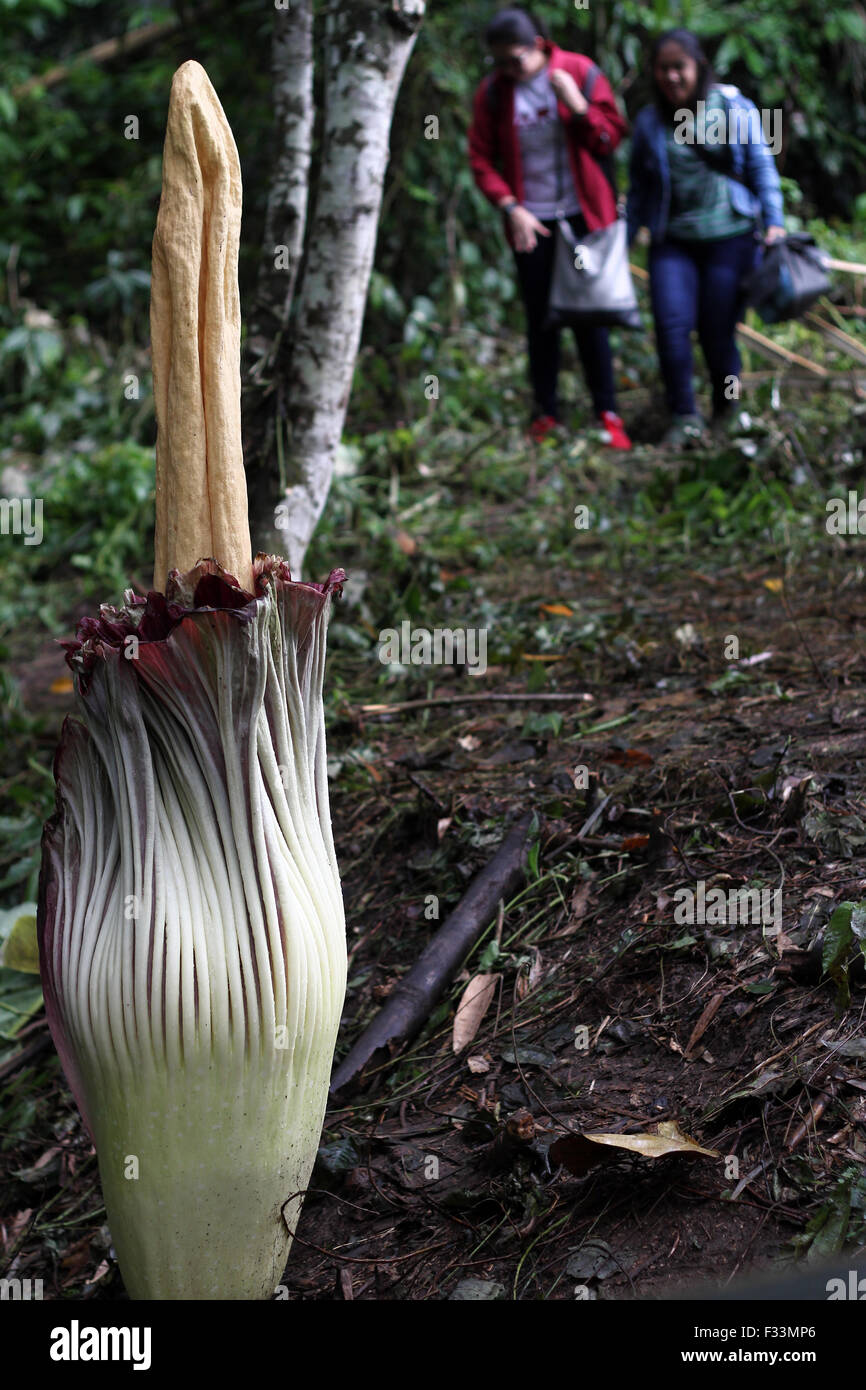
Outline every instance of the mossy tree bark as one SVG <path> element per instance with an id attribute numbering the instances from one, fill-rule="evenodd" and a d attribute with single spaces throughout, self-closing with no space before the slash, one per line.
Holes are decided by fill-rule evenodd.
<path id="1" fill-rule="evenodd" d="M 307 208 L 310 162 L 312 66 L 298 58 L 311 31 L 310 14 L 276 11 L 274 66 L 278 103 L 280 155 L 268 208 L 265 259 L 259 283 L 258 325 L 264 325 L 265 305 L 271 314 L 271 362 L 258 375 L 271 378 L 264 399 L 274 424 L 280 448 L 259 447 L 258 457 L 247 458 L 255 548 L 284 554 L 296 578 L 301 574 L 306 551 L 326 502 L 347 407 L 374 255 L 394 104 L 425 10 L 425 0 L 350 0 L 326 11 L 322 49 L 322 108 L 316 164 L 318 174 L 311 212 Z M 273 269 L 275 243 L 289 246 L 288 265 L 282 273 Z M 280 28 L 288 19 L 296 26 L 297 46 Z"/>

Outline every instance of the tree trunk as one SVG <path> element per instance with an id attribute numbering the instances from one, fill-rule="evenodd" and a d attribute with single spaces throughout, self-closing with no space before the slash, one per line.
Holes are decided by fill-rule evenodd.
<path id="1" fill-rule="evenodd" d="M 325 65 L 325 103 L 320 166 L 315 206 L 307 233 L 303 270 L 293 311 L 291 342 L 284 354 L 288 433 L 286 452 L 289 486 L 281 499 L 272 495 L 270 515 L 260 501 L 253 517 L 257 546 L 284 553 L 296 578 L 300 574 L 309 542 L 327 498 L 349 397 L 374 254 L 394 104 L 425 8 L 424 0 L 350 0 L 328 11 Z"/>
<path id="2" fill-rule="evenodd" d="M 291 8 L 275 10 L 272 61 L 277 154 L 268 196 L 261 262 L 251 324 L 251 336 L 259 340 L 266 360 L 278 346 L 279 334 L 286 329 L 303 248 L 306 224 L 314 123 L 313 86 L 313 23 L 312 0 L 292 0 Z M 252 371 L 256 377 L 261 362 Z"/>

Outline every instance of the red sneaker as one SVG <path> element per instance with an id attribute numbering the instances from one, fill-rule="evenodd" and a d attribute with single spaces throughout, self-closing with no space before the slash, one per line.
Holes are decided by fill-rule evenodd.
<path id="1" fill-rule="evenodd" d="M 623 450 L 630 450 L 632 446 L 631 440 L 626 433 L 622 419 L 612 411 L 604 411 L 600 417 L 607 437 L 604 441 L 607 447 Z"/>
<path id="2" fill-rule="evenodd" d="M 543 415 L 532 420 L 528 430 L 528 438 L 535 443 L 540 443 L 559 427 L 559 422 L 553 416 Z"/>

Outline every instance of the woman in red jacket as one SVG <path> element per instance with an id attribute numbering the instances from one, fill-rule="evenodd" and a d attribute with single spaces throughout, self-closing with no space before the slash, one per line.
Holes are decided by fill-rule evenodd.
<path id="1" fill-rule="evenodd" d="M 545 328 L 554 249 L 551 231 L 559 217 L 567 218 L 577 238 L 616 220 L 616 198 L 598 161 L 614 151 L 626 129 L 609 84 L 589 57 L 559 49 L 548 38 L 541 25 L 522 9 L 510 8 L 497 12 L 484 33 L 496 69 L 476 89 L 469 139 L 469 157 L 475 181 L 486 198 L 503 212 L 526 310 L 530 377 L 535 398 L 529 435 L 540 442 L 559 422 L 557 383 L 559 364 L 559 330 Z M 595 410 L 610 446 L 627 450 L 632 446 L 616 411 L 613 370 L 607 328 L 590 326 L 574 329 L 578 352 Z"/>

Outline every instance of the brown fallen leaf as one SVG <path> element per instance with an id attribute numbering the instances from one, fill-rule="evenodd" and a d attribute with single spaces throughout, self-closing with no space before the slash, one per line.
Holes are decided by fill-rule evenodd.
<path id="1" fill-rule="evenodd" d="M 649 844 L 650 840 L 650 835 L 641 833 L 624 838 L 620 847 L 622 852 L 629 852 L 646 848 Z"/>
<path id="2" fill-rule="evenodd" d="M 14 1246 L 22 1230 L 26 1227 L 33 1214 L 33 1208 L 27 1208 L 16 1213 L 7 1225 L 0 1227 L 3 1236 L 2 1247 L 4 1254 Z"/>
<path id="3" fill-rule="evenodd" d="M 687 1060 L 693 1060 L 699 1043 L 725 998 L 725 991 L 713 995 L 702 1012 L 693 1030 L 686 1047 L 684 1055 Z"/>
<path id="4" fill-rule="evenodd" d="M 478 974 L 471 979 L 464 990 L 455 1016 L 452 1037 L 452 1048 L 455 1053 L 459 1052 L 473 1040 L 494 996 L 498 977 L 494 974 Z"/>
<path id="5" fill-rule="evenodd" d="M 693 1153 L 718 1158 L 722 1156 L 719 1152 L 704 1148 L 683 1134 L 679 1129 L 675 1121 L 664 1121 L 659 1123 L 656 1133 L 628 1134 L 615 1134 L 585 1133 L 584 1137 L 594 1143 L 627 1150 L 638 1153 L 646 1157 L 660 1157 L 675 1153 Z"/>
<path id="6" fill-rule="evenodd" d="M 569 905 L 570 915 L 567 923 L 561 930 L 553 935 L 550 939 L 557 939 L 573 935 L 580 928 L 587 909 L 592 884 L 590 880 L 582 880 L 572 894 Z"/>
<path id="7" fill-rule="evenodd" d="M 627 766 L 651 765 L 654 759 L 646 752 L 633 748 L 622 749 L 610 748 L 602 756 L 601 761 Z"/>
<path id="8" fill-rule="evenodd" d="M 682 706 L 695 704 L 699 697 L 698 692 L 694 689 L 690 688 L 670 691 L 666 694 L 655 696 L 640 702 L 639 708 L 641 712 L 651 712 L 666 706 Z"/>
<path id="9" fill-rule="evenodd" d="M 674 1121 L 660 1122 L 655 1132 L 635 1134 L 579 1133 L 568 1134 L 554 1142 L 549 1151 L 551 1164 L 565 1166 L 570 1173 L 581 1176 L 596 1164 L 613 1161 L 615 1155 L 608 1150 L 624 1149 L 648 1158 L 657 1158 L 676 1153 L 693 1154 L 719 1158 L 721 1154 L 698 1145 L 682 1133 Z"/>
<path id="10" fill-rule="evenodd" d="M 67 1288 L 80 1281 L 81 1275 L 92 1263 L 93 1258 L 90 1246 L 90 1236 L 85 1236 L 67 1248 L 60 1260 L 64 1275 L 60 1287 Z"/>

